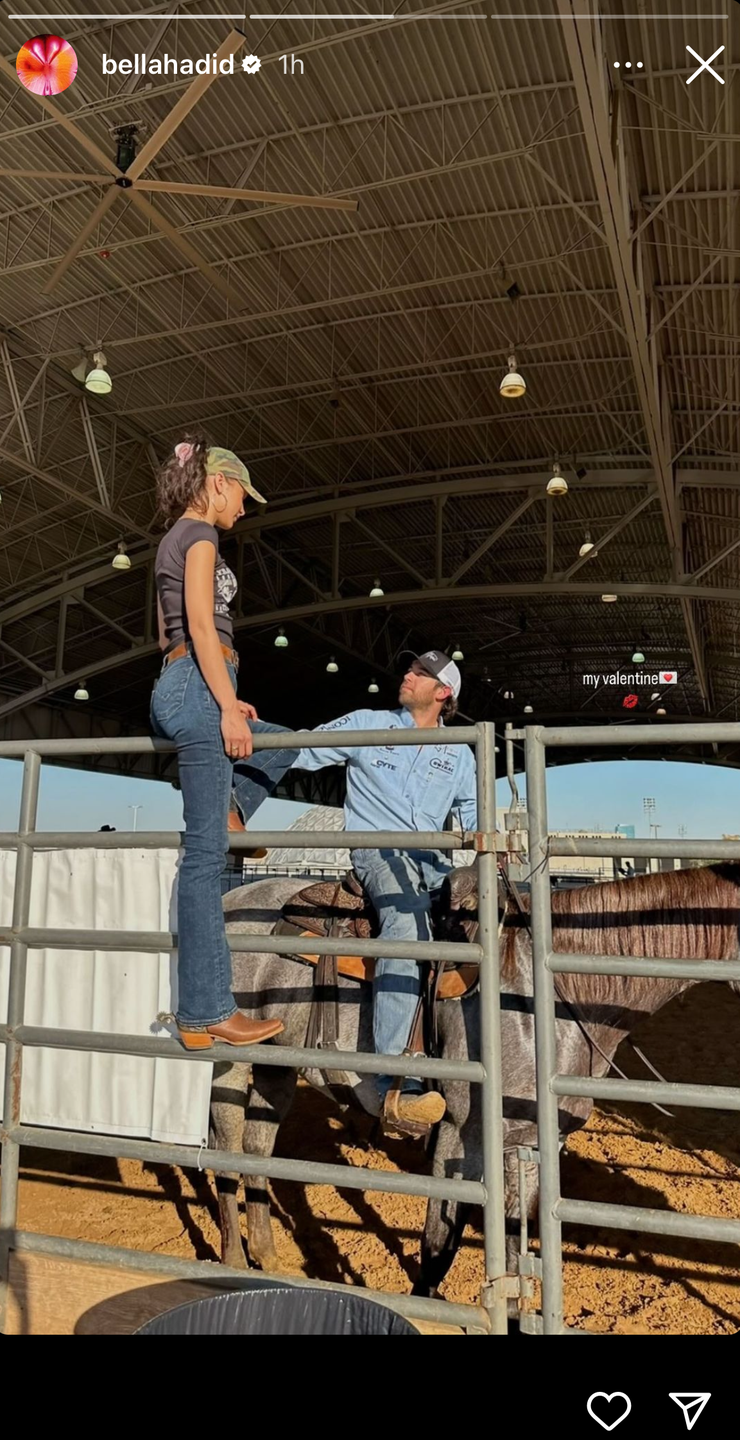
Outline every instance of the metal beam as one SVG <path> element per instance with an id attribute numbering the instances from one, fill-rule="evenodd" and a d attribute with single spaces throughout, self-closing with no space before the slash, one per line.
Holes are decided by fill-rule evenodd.
<path id="1" fill-rule="evenodd" d="M 449 579 L 447 583 L 453 585 L 493 546 L 540 497 L 537 493 L 532 493 L 525 498 L 477 548 L 475 552 L 463 562 Z"/>
<path id="2" fill-rule="evenodd" d="M 86 398 L 83 396 L 80 401 L 80 412 L 91 462 L 98 489 L 100 500 L 106 510 L 110 510 L 110 499 L 108 493 L 103 470 Z"/>
<path id="3" fill-rule="evenodd" d="M 0 352 L 16 424 L 17 424 L 27 461 L 31 464 L 35 464 L 35 454 L 25 413 L 18 389 L 7 341 L 3 338 L 0 342 Z"/>

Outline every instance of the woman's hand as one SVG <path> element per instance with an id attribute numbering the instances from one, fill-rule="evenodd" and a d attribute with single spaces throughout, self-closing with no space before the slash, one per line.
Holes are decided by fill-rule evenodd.
<path id="1" fill-rule="evenodd" d="M 221 730 L 226 754 L 231 760 L 244 759 L 251 757 L 253 747 L 253 741 L 251 732 L 248 727 L 240 702 L 235 701 L 229 709 L 222 712 L 221 721 Z"/>
<path id="2" fill-rule="evenodd" d="M 237 701 L 238 708 L 247 720 L 258 721 L 259 717 L 255 707 L 248 703 L 247 702 Z"/>

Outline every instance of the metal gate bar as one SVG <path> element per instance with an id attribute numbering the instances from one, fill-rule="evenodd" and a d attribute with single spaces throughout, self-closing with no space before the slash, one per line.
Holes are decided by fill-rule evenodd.
<path id="1" fill-rule="evenodd" d="M 607 726 L 553 729 L 531 726 L 524 730 L 529 839 L 537 1092 L 537 1119 L 540 1155 L 540 1194 L 539 1209 L 542 1276 L 542 1329 L 545 1334 L 581 1333 L 563 1326 L 562 1222 L 739 1244 L 740 1221 L 565 1199 L 560 1196 L 558 1096 L 664 1103 L 734 1111 L 740 1110 L 740 1090 L 728 1087 L 586 1078 L 558 1074 L 554 973 L 582 973 L 649 976 L 665 978 L 738 980 L 740 963 L 553 953 L 549 854 L 722 859 L 740 860 L 740 842 L 688 840 L 637 841 L 548 837 L 546 785 L 546 747 L 620 745 L 624 739 L 623 727 Z M 700 741 L 708 743 L 740 743 L 740 723 L 630 726 L 630 743 L 660 745 Z"/>
<path id="2" fill-rule="evenodd" d="M 409 1195 L 484 1205 L 485 1282 L 480 1306 L 452 1305 L 445 1301 L 363 1292 L 416 1319 L 424 1316 L 496 1334 L 507 1333 L 506 1306 L 502 1107 L 495 817 L 495 737 L 493 724 L 444 728 L 444 744 L 474 744 L 477 752 L 478 833 L 462 836 L 446 832 L 352 832 L 353 847 L 452 850 L 467 847 L 479 853 L 480 943 L 394 942 L 394 954 L 420 962 L 434 958 L 473 961 L 480 964 L 481 1061 L 418 1060 L 413 1063 L 420 1075 L 482 1084 L 483 1179 L 424 1176 L 228 1153 L 21 1124 L 22 1060 L 26 1045 L 184 1059 L 197 1063 L 239 1060 L 304 1069 L 326 1064 L 326 1052 L 294 1047 L 213 1047 L 206 1052 L 186 1052 L 172 1040 L 26 1026 L 24 1019 L 27 951 L 39 947 L 156 952 L 175 948 L 177 937 L 169 932 L 104 932 L 29 926 L 33 853 L 48 848 L 177 848 L 182 840 L 177 832 L 35 833 L 41 759 L 112 753 L 172 752 L 172 744 L 151 739 L 18 742 L 0 743 L 0 758 L 25 757 L 19 833 L 0 834 L 0 846 L 18 851 L 12 925 L 0 929 L 0 944 L 10 945 L 10 988 L 7 1023 L 0 1027 L 0 1039 L 6 1046 L 0 1213 L 0 1324 L 8 1294 L 10 1251 L 29 1250 L 199 1278 L 218 1285 L 240 1275 L 203 1262 L 162 1261 L 162 1257 L 48 1236 L 28 1236 L 16 1229 L 21 1145 L 195 1167 L 206 1157 L 210 1170 Z M 362 747 L 390 744 L 440 744 L 440 730 L 355 731 L 344 743 Z M 347 1053 L 334 1055 L 337 1066 L 367 1074 L 404 1074 L 409 1064 L 403 1057 Z M 231 935 L 228 943 L 240 953 L 301 954 L 306 948 L 305 939 Z M 255 735 L 255 748 L 332 748 L 337 737 L 329 731 Z M 275 842 L 275 832 L 254 832 L 229 838 L 232 851 Z M 313 848 L 336 848 L 341 831 L 310 835 Z M 357 954 L 377 957 L 388 947 L 379 941 L 356 943 Z M 281 835 L 281 844 L 305 849 L 305 835 Z M 341 953 L 343 941 L 322 941 L 322 951 Z"/>

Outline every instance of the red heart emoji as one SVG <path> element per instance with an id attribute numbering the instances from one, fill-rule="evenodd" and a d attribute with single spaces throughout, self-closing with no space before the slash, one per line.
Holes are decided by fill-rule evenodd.
<path id="1" fill-rule="evenodd" d="M 673 678 L 673 672 L 669 672 L 667 673 L 663 673 L 662 679 L 666 682 L 670 682 Z"/>

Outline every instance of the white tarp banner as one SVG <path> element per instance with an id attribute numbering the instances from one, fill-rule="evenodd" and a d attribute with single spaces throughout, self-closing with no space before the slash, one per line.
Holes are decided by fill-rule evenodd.
<path id="1" fill-rule="evenodd" d="M 208 1107 L 212 1070 L 211 1064 L 28 1047 L 23 1058 L 23 1123 L 149 1138 L 170 1143 L 201 1144 L 208 1135 Z M 177 852 L 170 850 L 36 850 L 34 857 L 30 923 L 31 927 L 147 931 L 175 931 Z M 156 1015 L 173 1010 L 176 961 L 171 953 L 154 954 L 46 949 L 29 951 L 25 1021 L 28 1025 L 123 1034 L 164 1035 Z M 16 852 L 0 851 L 0 924 L 11 925 Z M 0 945 L 0 1021 L 7 1018 L 9 949 Z M 0 1062 L 4 1063 L 4 1047 L 0 1045 Z"/>

